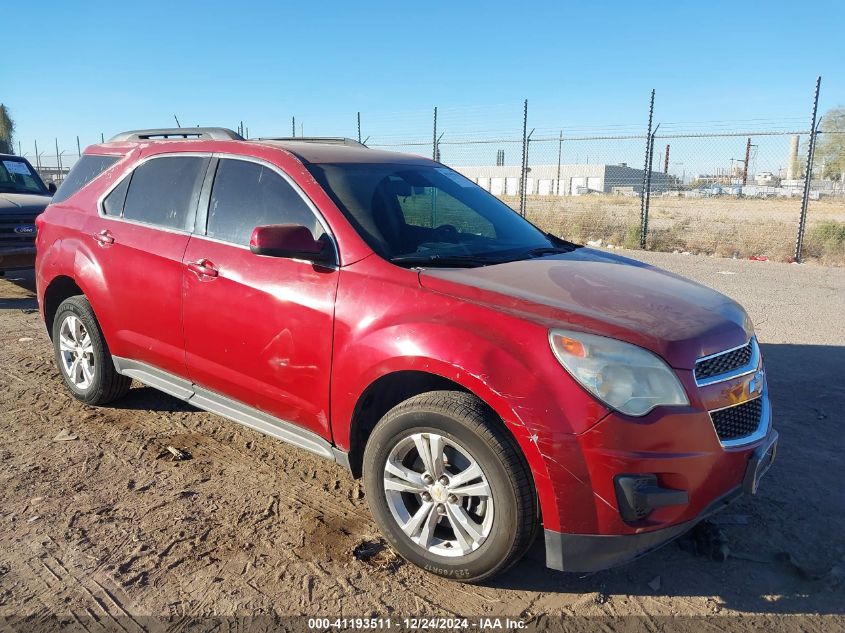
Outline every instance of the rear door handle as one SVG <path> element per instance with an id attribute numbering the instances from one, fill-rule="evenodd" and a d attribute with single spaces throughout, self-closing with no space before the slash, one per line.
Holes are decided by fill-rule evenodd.
<path id="1" fill-rule="evenodd" d="M 104 245 L 108 245 L 112 244 L 116 241 L 113 236 L 108 229 L 105 229 L 92 236 L 99 244 Z"/>
<path id="2" fill-rule="evenodd" d="M 218 270 L 214 264 L 207 259 L 204 258 L 187 264 L 188 269 L 201 277 L 218 277 Z"/>

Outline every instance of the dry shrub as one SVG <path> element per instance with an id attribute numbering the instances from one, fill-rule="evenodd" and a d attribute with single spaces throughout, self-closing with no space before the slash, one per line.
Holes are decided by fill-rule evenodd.
<path id="1" fill-rule="evenodd" d="M 647 245 L 650 250 L 687 252 L 725 257 L 747 258 L 762 255 L 774 261 L 791 261 L 793 256 L 801 201 L 796 198 L 786 199 L 687 198 L 658 196 L 651 199 Z M 603 243 L 634 248 L 639 247 L 640 198 L 598 194 L 559 198 L 528 196 L 527 218 L 544 230 L 579 243 L 601 239 Z M 808 216 L 808 224 L 803 255 L 804 260 L 816 260 L 826 265 L 845 266 L 845 199 L 811 201 Z M 518 209 L 518 199 L 511 197 L 505 201 Z"/>

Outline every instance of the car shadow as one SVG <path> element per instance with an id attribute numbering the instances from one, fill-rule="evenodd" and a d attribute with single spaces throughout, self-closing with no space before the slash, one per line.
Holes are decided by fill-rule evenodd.
<path id="1" fill-rule="evenodd" d="M 7 271 L 4 276 L 0 277 L 0 310 L 38 310 L 34 271 L 28 270 L 25 271 Z"/>
<path id="2" fill-rule="evenodd" d="M 526 557 L 509 571 L 488 584 L 492 587 L 570 594 L 594 593 L 598 603 L 613 595 L 698 598 L 716 613 L 722 608 L 754 613 L 793 614 L 802 613 L 845 614 L 845 542 L 841 527 L 845 511 L 845 497 L 842 493 L 842 431 L 838 424 L 845 406 L 845 346 L 760 344 L 765 363 L 775 425 L 780 435 L 778 459 L 763 481 L 757 497 L 743 497 L 715 518 L 728 540 L 729 554 L 724 563 L 696 556 L 672 543 L 625 566 L 592 574 L 563 573 L 545 569 L 542 531 Z"/>
<path id="3" fill-rule="evenodd" d="M 201 410 L 184 401 L 151 387 L 145 386 L 140 386 L 135 385 L 124 397 L 107 405 L 112 408 L 130 410 L 140 410 L 160 412 L 195 412 Z"/>

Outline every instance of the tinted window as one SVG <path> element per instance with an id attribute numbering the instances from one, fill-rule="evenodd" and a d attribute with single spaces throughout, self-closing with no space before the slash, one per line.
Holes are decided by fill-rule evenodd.
<path id="1" fill-rule="evenodd" d="M 553 247 L 548 237 L 502 202 L 460 174 L 448 168 L 431 164 L 348 163 L 328 164 L 306 163 L 306 166 L 372 248 L 388 258 L 413 255 L 430 258 L 485 257 L 507 261 L 535 249 Z"/>
<path id="2" fill-rule="evenodd" d="M 69 198 L 99 175 L 118 161 L 120 157 L 95 155 L 83 155 L 75 164 L 59 187 L 52 200 L 53 203 L 61 202 Z"/>
<path id="3" fill-rule="evenodd" d="M 129 219 L 159 226 L 181 229 L 188 229 L 188 222 L 192 221 L 197 199 L 196 195 L 205 172 L 208 159 L 203 157 L 185 156 L 154 158 L 142 164 L 133 173 L 126 198 L 123 217 Z"/>
<path id="4" fill-rule="evenodd" d="M 317 240 L 323 232 L 313 212 L 293 187 L 275 171 L 256 163 L 231 159 L 220 159 L 210 199 L 207 226 L 207 236 L 247 246 L 253 229 L 258 226 L 277 224 L 294 224 L 307 226 Z"/>
<path id="5" fill-rule="evenodd" d="M 131 176 L 123 179 L 118 186 L 114 188 L 104 201 L 103 208 L 105 214 L 111 216 L 120 216 L 122 215 L 127 192 L 131 178 Z"/>
<path id="6" fill-rule="evenodd" d="M 460 232 L 495 238 L 496 234 L 493 224 L 469 207 L 448 193 L 435 187 L 423 186 L 411 187 L 398 177 L 390 176 L 390 183 L 397 188 L 396 196 L 406 224 L 417 227 L 432 229 L 443 226 L 453 226 Z"/>
<path id="7" fill-rule="evenodd" d="M 0 161 L 0 193 L 12 193 L 46 195 L 47 191 L 40 179 L 28 163 L 24 160 L 9 158 L 5 158 Z"/>

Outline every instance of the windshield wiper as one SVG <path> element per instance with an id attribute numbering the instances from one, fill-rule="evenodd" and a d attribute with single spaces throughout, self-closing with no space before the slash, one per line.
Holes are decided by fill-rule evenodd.
<path id="1" fill-rule="evenodd" d="M 391 256 L 390 261 L 398 265 L 411 266 L 465 267 L 476 267 L 501 263 L 506 260 L 498 258 L 485 257 L 476 255 L 455 255 L 433 254 L 429 255 L 413 254 Z"/>
<path id="2" fill-rule="evenodd" d="M 578 248 L 578 245 L 572 244 L 572 245 L 552 247 L 539 247 L 526 251 L 523 255 L 523 259 L 543 257 L 549 255 L 568 253 Z"/>

